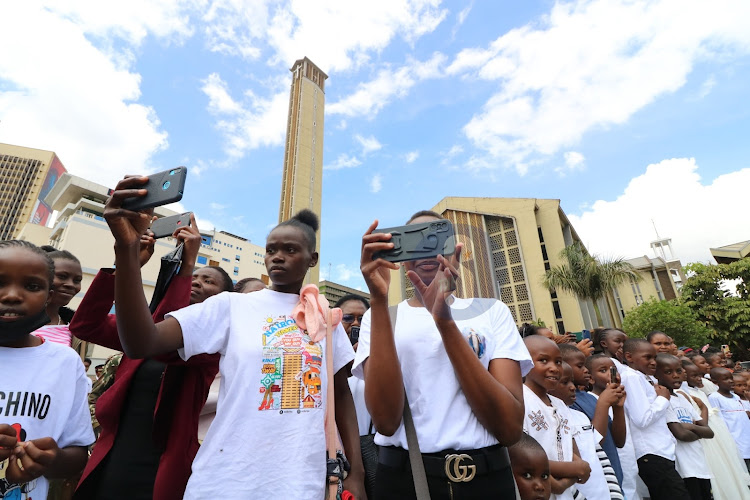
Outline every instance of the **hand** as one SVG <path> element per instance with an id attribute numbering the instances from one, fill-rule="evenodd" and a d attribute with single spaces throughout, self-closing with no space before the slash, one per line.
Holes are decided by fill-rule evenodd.
<path id="1" fill-rule="evenodd" d="M 562 335 L 554 335 L 553 337 L 553 341 L 557 344 L 563 344 L 570 343 L 575 341 L 575 336 L 571 334 L 566 334 Z"/>
<path id="2" fill-rule="evenodd" d="M 601 393 L 599 397 L 599 401 L 601 401 L 609 407 L 617 405 L 623 396 L 624 394 L 624 389 L 618 384 L 608 383 L 605 389 Z"/>
<path id="3" fill-rule="evenodd" d="M 390 271 L 399 269 L 399 265 L 387 261 L 381 258 L 373 261 L 373 256 L 375 252 L 383 250 L 389 250 L 393 248 L 394 244 L 390 241 L 392 235 L 385 233 L 372 233 L 377 227 L 379 221 L 375 220 L 366 231 L 362 238 L 362 244 L 360 269 L 370 292 L 371 296 L 382 299 L 387 297 L 390 283 Z"/>
<path id="4" fill-rule="evenodd" d="M 616 406 L 620 407 L 624 407 L 625 402 L 627 397 L 627 394 L 624 388 L 624 387 L 621 386 L 622 390 L 622 393 L 620 399 L 617 404 Z"/>
<path id="5" fill-rule="evenodd" d="M 670 393 L 668 389 L 666 387 L 659 384 L 655 384 L 654 386 L 657 396 L 661 396 L 667 399 L 668 401 L 670 398 Z"/>
<path id="6" fill-rule="evenodd" d="M 344 481 L 343 485 L 344 489 L 349 491 L 354 496 L 355 500 L 367 500 L 367 497 L 364 485 L 364 476 L 357 474 L 352 474 L 350 473 Z"/>
<path id="7" fill-rule="evenodd" d="M 128 176 L 119 182 L 105 205 L 103 216 L 108 224 L 117 244 L 128 246 L 139 245 L 141 236 L 145 233 L 151 222 L 152 209 L 136 212 L 122 208 L 122 204 L 125 199 L 134 197 L 145 196 L 148 190 L 137 188 L 147 182 L 147 177 Z"/>
<path id="8" fill-rule="evenodd" d="M 56 460 L 60 450 L 55 440 L 50 437 L 47 437 L 25 442 L 18 443 L 10 458 L 6 472 L 6 479 L 12 483 L 25 483 L 33 480 L 45 474 L 50 467 Z"/>
<path id="9" fill-rule="evenodd" d="M 582 354 L 587 357 L 592 355 L 594 351 L 593 343 L 591 339 L 585 338 L 579 342 L 575 345 Z"/>
<path id="10" fill-rule="evenodd" d="M 574 455 L 573 460 L 574 463 L 577 463 L 578 467 L 577 478 L 578 476 L 578 483 L 586 483 L 590 476 L 591 472 L 591 468 L 588 462 L 585 461 L 578 456 Z"/>
<path id="11" fill-rule="evenodd" d="M 172 236 L 180 242 L 184 243 L 184 247 L 182 257 L 182 263 L 181 272 L 184 268 L 188 275 L 192 275 L 195 264 L 202 241 L 200 233 L 194 216 L 191 212 L 190 225 L 181 227 L 175 230 Z"/>
<path id="12" fill-rule="evenodd" d="M 145 230 L 147 231 L 141 236 L 140 241 L 140 245 L 139 256 L 140 266 L 142 267 L 149 261 L 152 256 L 154 252 L 155 240 L 153 236 L 155 234 L 149 230 Z"/>
<path id="13" fill-rule="evenodd" d="M 415 289 L 415 294 L 420 302 L 432 315 L 436 319 L 447 320 L 452 318 L 449 305 L 447 300 L 451 295 L 454 288 L 454 281 L 459 275 L 457 269 L 463 247 L 463 243 L 456 243 L 454 254 L 448 259 L 441 255 L 437 255 L 437 260 L 440 264 L 437 272 L 433 280 L 429 285 L 425 285 L 424 283 L 415 271 L 411 270 L 407 271 L 407 277 L 413 282 Z"/>
<path id="14" fill-rule="evenodd" d="M 2 462 L 10 457 L 14 449 L 17 445 L 17 433 L 14 428 L 7 424 L 0 424 L 0 462 Z"/>

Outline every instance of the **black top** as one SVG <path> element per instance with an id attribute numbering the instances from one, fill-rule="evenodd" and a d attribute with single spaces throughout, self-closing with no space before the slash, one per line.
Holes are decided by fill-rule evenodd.
<path id="1" fill-rule="evenodd" d="M 152 499 L 154 484 L 162 451 L 155 446 L 152 438 L 154 415 L 157 401 L 166 364 L 148 358 L 136 371 L 123 408 L 117 434 L 110 452 L 102 465 L 98 490 L 95 498 L 105 500 L 134 499 Z"/>

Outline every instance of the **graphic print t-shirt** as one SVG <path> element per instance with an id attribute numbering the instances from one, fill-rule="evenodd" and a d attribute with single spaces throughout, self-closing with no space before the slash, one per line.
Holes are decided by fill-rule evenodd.
<path id="1" fill-rule="evenodd" d="M 323 498 L 325 482 L 325 436 L 324 431 L 325 395 L 328 382 L 325 367 L 325 340 L 312 344 L 309 336 L 298 327 L 290 313 L 300 297 L 266 289 L 250 294 L 222 293 L 206 301 L 169 314 L 179 321 L 183 333 L 184 347 L 179 354 L 185 359 L 201 353 L 221 353 L 220 370 L 222 378 L 217 405 L 216 416 L 194 461 L 185 497 L 199 499 L 220 496 L 224 498 Z M 333 365 L 335 373 L 354 358 L 353 349 L 341 325 L 334 330 Z"/>
<path id="2" fill-rule="evenodd" d="M 27 441 L 47 437 L 53 438 L 60 448 L 71 446 L 87 446 L 94 442 L 94 438 L 87 401 L 87 382 L 83 364 L 75 351 L 67 347 L 49 342 L 45 342 L 39 346 L 27 348 L 12 348 L 0 347 L 0 365 L 2 372 L 0 379 L 0 423 L 10 425 L 16 430 L 18 441 Z M 48 481 L 43 476 L 24 484 L 10 484 L 5 477 L 8 461 L 0 462 L 0 499 L 7 500 L 46 499 L 48 490 Z"/>

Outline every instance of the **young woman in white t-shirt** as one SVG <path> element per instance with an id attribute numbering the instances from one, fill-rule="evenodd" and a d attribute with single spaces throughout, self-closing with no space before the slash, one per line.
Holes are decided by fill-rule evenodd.
<path id="1" fill-rule="evenodd" d="M 271 287 L 250 294 L 222 293 L 169 315 L 164 321 L 154 325 L 142 289 L 138 256 L 140 235 L 130 220 L 149 217 L 147 212 L 137 213 L 120 208 L 125 198 L 146 194 L 139 188 L 148 178 L 136 177 L 122 180 L 105 207 L 104 216 L 115 238 L 116 273 L 115 292 L 118 332 L 125 351 L 130 357 L 141 358 L 177 350 L 184 359 L 203 353 L 219 353 L 222 379 L 215 418 L 193 463 L 191 475 L 184 498 L 300 498 L 323 499 L 326 481 L 325 396 L 328 383 L 334 383 L 337 427 L 353 469 L 343 485 L 358 499 L 365 499 L 359 437 L 353 401 L 348 387 L 346 366 L 353 358 L 352 347 L 342 327 L 337 325 L 333 335 L 334 380 L 328 380 L 324 355 L 326 339 L 314 343 L 305 330 L 299 329 L 292 315 L 308 270 L 317 264 L 316 236 L 318 217 L 307 209 L 275 227 L 267 237 L 265 263 L 271 283 Z"/>
<path id="2" fill-rule="evenodd" d="M 507 307 L 496 299 L 464 299 L 451 294 L 450 277 L 458 277 L 458 265 L 463 244 L 457 243 L 455 253 L 449 260 L 442 257 L 403 263 L 415 288 L 415 297 L 398 304 L 394 333 L 388 309 L 388 290 L 392 271 L 400 267 L 381 259 L 373 260 L 373 253 L 393 247 L 388 234 L 374 233 L 377 221 L 363 235 L 361 269 L 371 295 L 371 309 L 364 315 L 353 374 L 365 380 L 365 399 L 377 433 L 375 440 L 380 447 L 375 499 L 415 498 L 415 490 L 408 457 L 405 430 L 402 417 L 407 396 L 423 459 L 432 498 L 513 498 L 515 489 L 505 447 L 517 442 L 521 434 L 524 414 L 522 377 L 531 367 L 531 361 Z M 443 219 L 438 213 L 422 211 L 410 218 L 408 224 Z"/>

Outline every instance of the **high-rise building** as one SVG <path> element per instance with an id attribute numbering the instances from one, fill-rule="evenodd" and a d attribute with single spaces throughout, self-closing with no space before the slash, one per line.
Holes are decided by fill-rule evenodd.
<path id="1" fill-rule="evenodd" d="M 286 221 L 302 209 L 309 209 L 320 217 L 321 213 L 324 123 L 325 81 L 328 76 L 306 57 L 296 61 L 290 71 L 293 75 L 290 94 L 279 216 L 279 222 Z M 317 265 L 308 272 L 306 282 L 318 284 L 319 270 Z M 315 250 L 319 250 L 320 237 Z"/>
<path id="2" fill-rule="evenodd" d="M 52 212 L 50 207 L 42 201 L 66 169 L 54 152 L 0 143 L 0 240 L 12 239 L 17 237 L 26 222 L 31 222 L 42 225 L 46 224 Z"/>

